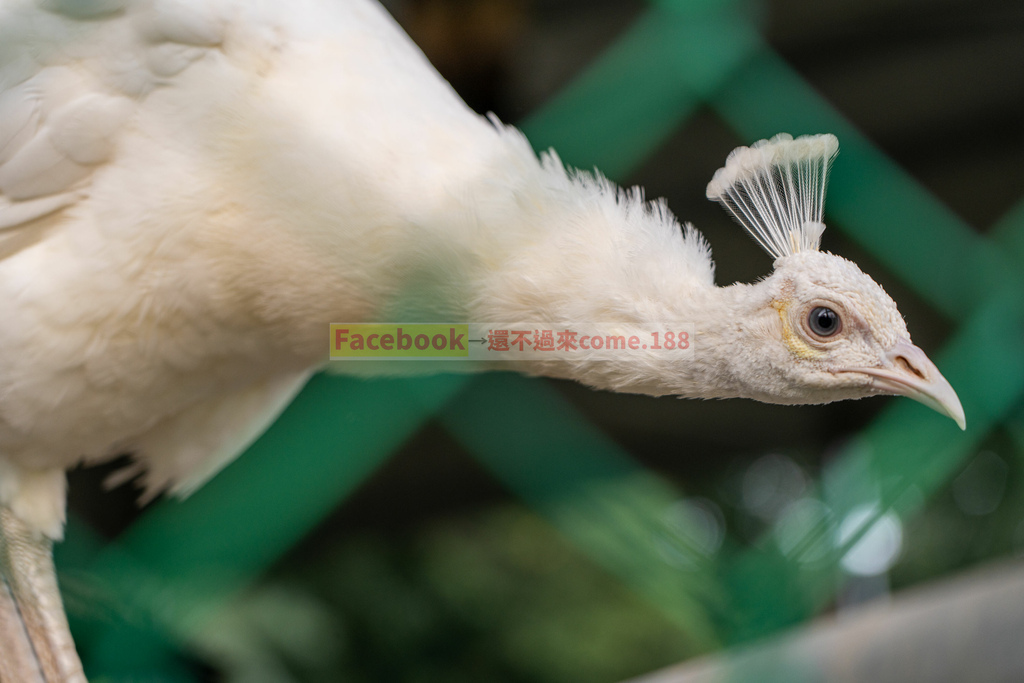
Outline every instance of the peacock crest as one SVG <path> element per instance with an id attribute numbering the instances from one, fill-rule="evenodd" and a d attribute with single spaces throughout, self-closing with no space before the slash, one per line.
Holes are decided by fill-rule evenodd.
<path id="1" fill-rule="evenodd" d="M 724 167 L 717 170 L 707 188 L 707 197 L 720 203 L 755 239 L 775 259 L 803 251 L 818 250 L 824 226 L 822 219 L 828 174 L 833 160 L 838 152 L 838 139 L 832 134 L 809 135 L 796 138 L 784 133 L 746 147 L 738 147 L 729 154 Z"/>

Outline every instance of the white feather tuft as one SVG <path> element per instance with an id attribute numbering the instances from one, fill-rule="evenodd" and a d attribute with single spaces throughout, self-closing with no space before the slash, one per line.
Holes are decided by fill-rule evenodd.
<path id="1" fill-rule="evenodd" d="M 790 135 L 782 133 L 768 140 L 761 140 L 749 147 L 738 147 L 729 154 L 725 166 L 717 171 L 707 188 L 707 197 L 720 203 L 757 241 L 774 259 L 804 251 L 817 251 L 825 227 L 822 220 L 828 173 L 832 162 L 838 152 L 838 138 L 830 134 L 802 136 L 795 139 Z"/>

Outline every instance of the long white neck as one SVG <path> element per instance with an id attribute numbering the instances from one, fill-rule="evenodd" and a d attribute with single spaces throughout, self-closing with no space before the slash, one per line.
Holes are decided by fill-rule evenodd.
<path id="1" fill-rule="evenodd" d="M 775 324 L 771 286 L 734 285 L 722 288 L 714 286 L 710 252 L 700 235 L 690 227 L 681 227 L 661 203 L 645 204 L 637 193 L 625 193 L 609 183 L 587 177 L 564 177 L 556 159 L 545 159 L 544 172 L 554 179 L 561 177 L 538 204 L 525 206 L 516 218 L 524 238 L 500 261 L 479 271 L 467 310 L 475 321 L 536 321 L 556 324 L 598 322 L 631 323 L 644 328 L 672 329 L 671 323 L 690 323 L 694 326 L 693 353 L 682 360 L 639 354 L 604 360 L 521 363 L 517 368 L 535 374 L 573 379 L 595 387 L 623 392 L 708 398 L 752 395 L 741 378 L 748 375 L 745 359 L 757 356 L 750 350 L 760 337 L 757 327 Z"/>
<path id="2" fill-rule="evenodd" d="M 412 227 L 399 281 L 405 284 L 377 314 L 389 310 L 390 319 L 451 319 L 470 322 L 527 321 L 553 324 L 624 323 L 670 330 L 672 323 L 691 323 L 694 328 L 693 351 L 685 360 L 639 355 L 619 359 L 501 363 L 496 367 L 576 380 L 598 388 L 637 393 L 708 398 L 751 395 L 735 372 L 744 370 L 756 332 L 743 326 L 765 324 L 765 311 L 771 311 L 769 288 L 743 285 L 721 288 L 714 286 L 710 251 L 699 232 L 679 224 L 662 202 L 646 203 L 638 191 L 624 191 L 601 178 L 567 172 L 556 157 L 545 154 L 540 163 L 516 132 L 505 130 L 498 133 L 507 156 L 498 158 L 492 173 L 485 172 L 453 194 L 460 199 Z"/>
<path id="3" fill-rule="evenodd" d="M 693 360 L 675 364 L 602 361 L 521 366 L 525 371 L 576 379 L 591 385 L 623 391 L 705 397 L 743 395 L 728 373 L 728 344 L 709 343 L 723 329 L 746 317 L 737 308 L 749 305 L 747 288 L 715 288 L 710 251 L 697 232 L 682 228 L 662 204 L 649 204 L 601 179 L 570 175 L 553 155 L 539 161 L 520 134 L 473 115 L 423 61 L 417 78 L 385 90 L 372 90 L 374 120 L 365 118 L 366 109 L 341 104 L 371 95 L 360 88 L 373 74 L 334 84 L 338 92 L 324 92 L 322 83 L 305 83 L 304 55 L 294 54 L 294 66 L 282 63 L 243 108 L 234 97 L 223 129 L 209 142 L 233 167 L 216 170 L 215 178 L 239 177 L 231 188 L 215 187 L 199 201 L 218 224 L 205 232 L 232 256 L 224 287 L 245 297 L 261 328 L 289 353 L 314 362 L 325 357 L 328 322 L 392 321 L 636 323 L 689 322 L 697 325 Z M 323 102 L 304 100 L 301 111 L 290 107 L 292 89 L 322 93 Z M 244 263 L 245 283 L 237 284 L 238 263 Z M 395 115 L 415 105 L 420 116 Z"/>
<path id="4" fill-rule="evenodd" d="M 707 398 L 748 395 L 732 374 L 744 335 L 736 333 L 741 321 L 755 320 L 765 304 L 757 286 L 714 287 L 710 250 L 694 229 L 681 226 L 662 203 L 645 203 L 638 192 L 624 192 L 603 179 L 569 174 L 553 155 L 539 161 L 519 134 L 476 120 L 474 145 L 453 143 L 448 155 L 456 161 L 442 180 L 422 179 L 402 169 L 403 184 L 392 197 L 348 196 L 354 190 L 340 183 L 332 205 L 318 205 L 316 192 L 261 200 L 262 214 L 244 225 L 248 239 L 232 241 L 260 252 L 248 260 L 262 309 L 268 313 L 261 325 L 305 358 L 325 357 L 328 322 L 462 322 L 635 323 L 641 326 L 683 322 L 695 325 L 694 351 L 689 360 L 613 360 L 504 364 L 499 367 L 578 380 L 592 386 L 619 391 Z"/>

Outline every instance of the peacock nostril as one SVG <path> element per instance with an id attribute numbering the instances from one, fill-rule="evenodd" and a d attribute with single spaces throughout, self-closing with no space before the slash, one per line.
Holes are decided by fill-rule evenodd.
<path id="1" fill-rule="evenodd" d="M 927 379 L 923 371 L 915 365 L 903 355 L 897 355 L 894 360 L 894 365 L 899 369 L 922 380 L 926 380 Z"/>

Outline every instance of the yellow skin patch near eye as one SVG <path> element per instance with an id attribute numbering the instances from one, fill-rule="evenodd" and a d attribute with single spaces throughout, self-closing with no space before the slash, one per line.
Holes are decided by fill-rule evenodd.
<path id="1" fill-rule="evenodd" d="M 792 326 L 790 317 L 788 312 L 791 302 L 775 300 L 771 304 L 778 312 L 783 328 L 783 339 L 787 346 L 793 354 L 799 358 L 807 360 L 812 360 L 819 359 L 825 356 L 825 352 L 814 348 L 807 344 L 795 331 Z"/>

